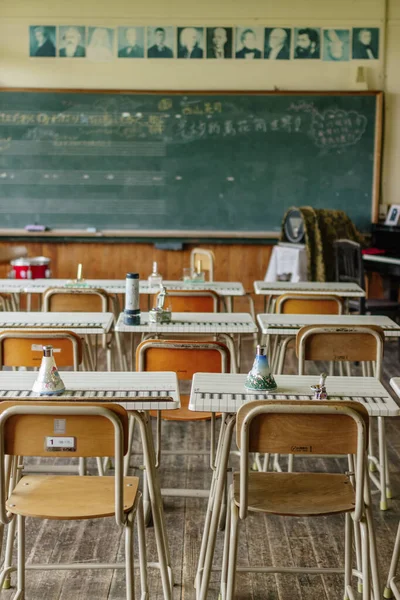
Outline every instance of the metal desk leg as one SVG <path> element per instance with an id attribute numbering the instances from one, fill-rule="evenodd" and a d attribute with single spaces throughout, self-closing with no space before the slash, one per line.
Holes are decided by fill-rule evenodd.
<path id="1" fill-rule="evenodd" d="M 212 500 L 210 495 L 210 500 L 207 512 L 211 512 L 206 516 L 206 524 L 209 520 L 209 532 L 205 530 L 203 535 L 206 535 L 204 563 L 203 565 L 199 562 L 197 577 L 201 582 L 200 592 L 198 596 L 199 600 L 207 600 L 209 584 L 215 547 L 216 539 L 224 489 L 226 482 L 226 474 L 228 465 L 232 436 L 233 431 L 236 420 L 236 415 L 228 415 L 226 418 L 226 428 L 224 436 L 222 440 L 222 446 L 219 455 L 219 459 L 215 476 L 214 494 Z M 203 550 L 203 540 L 202 542 L 202 552 Z M 202 569 L 202 576 L 200 572 Z"/>
<path id="2" fill-rule="evenodd" d="M 140 430 L 143 452 L 144 465 L 146 470 L 150 501 L 153 518 L 157 549 L 159 562 L 156 566 L 160 569 L 164 598 L 166 600 L 172 600 L 172 593 L 173 579 L 168 541 L 165 525 L 162 500 L 157 470 L 155 467 L 155 454 L 150 421 L 147 413 L 134 411 L 135 418 L 138 422 Z"/>
<path id="3" fill-rule="evenodd" d="M 212 467 L 213 472 L 208 500 L 206 515 L 198 563 L 194 586 L 197 590 L 197 594 L 196 597 L 198 598 L 201 582 L 201 578 L 207 546 L 211 519 L 213 502 L 215 491 L 215 487 L 217 479 L 217 466 L 219 464 L 223 442 L 227 426 L 227 415 L 223 414 L 222 416 L 217 448 L 214 463 Z"/>

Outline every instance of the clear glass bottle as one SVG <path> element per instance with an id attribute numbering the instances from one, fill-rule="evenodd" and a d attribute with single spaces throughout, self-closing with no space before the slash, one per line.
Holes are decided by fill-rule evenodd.
<path id="1" fill-rule="evenodd" d="M 156 260 L 153 263 L 153 267 L 152 272 L 149 276 L 148 278 L 149 286 L 153 288 L 159 288 L 162 283 L 163 280 L 161 274 L 158 273 L 158 269 Z"/>

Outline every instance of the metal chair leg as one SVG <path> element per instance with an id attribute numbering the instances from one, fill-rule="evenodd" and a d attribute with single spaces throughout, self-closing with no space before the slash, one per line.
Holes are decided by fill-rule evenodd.
<path id="1" fill-rule="evenodd" d="M 385 426 L 384 421 L 382 417 L 378 417 L 378 430 L 379 452 L 379 465 L 380 487 L 381 496 L 380 505 L 380 509 L 383 511 L 388 509 L 386 494 L 386 447 L 385 430 Z"/>
<path id="2" fill-rule="evenodd" d="M 393 594 L 392 589 L 393 581 L 395 577 L 400 557 L 400 522 L 399 524 L 396 536 L 393 553 L 392 557 L 388 576 L 386 584 L 384 591 L 384 598 L 388 599 L 392 598 Z"/>
<path id="3" fill-rule="evenodd" d="M 345 587 L 344 600 L 350 600 L 350 596 L 348 594 L 348 587 L 351 587 L 352 569 L 352 521 L 350 513 L 346 513 L 345 516 Z"/>
<path id="4" fill-rule="evenodd" d="M 236 569 L 237 556 L 238 538 L 238 525 L 239 519 L 238 510 L 232 496 L 230 502 L 231 521 L 230 534 L 229 551 L 228 574 L 227 579 L 226 600 L 233 600 L 235 591 Z"/>
<path id="5" fill-rule="evenodd" d="M 134 583 L 134 563 L 133 540 L 133 513 L 128 513 L 125 525 L 125 560 L 126 582 L 126 596 L 127 600 L 135 600 Z"/>
<path id="6" fill-rule="evenodd" d="M 24 600 L 25 598 L 25 518 L 21 515 L 17 515 L 18 542 L 17 559 L 17 593 L 13 599 Z"/>
<path id="7" fill-rule="evenodd" d="M 147 568 L 147 560 L 146 545 L 145 530 L 142 495 L 140 494 L 136 513 L 138 537 L 139 558 L 140 568 L 141 594 L 141 600 L 147 600 L 149 597 L 148 583 Z"/>

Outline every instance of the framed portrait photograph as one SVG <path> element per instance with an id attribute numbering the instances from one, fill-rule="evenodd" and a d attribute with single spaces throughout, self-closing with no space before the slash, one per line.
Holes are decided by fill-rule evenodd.
<path id="1" fill-rule="evenodd" d="M 338 62 L 349 61 L 350 57 L 350 30 L 346 29 L 325 29 L 323 32 L 323 60 L 330 62 Z"/>
<path id="2" fill-rule="evenodd" d="M 383 224 L 388 225 L 393 225 L 391 226 L 397 225 L 400 219 L 400 205 L 391 205 L 386 217 L 385 223 Z"/>
<path id="3" fill-rule="evenodd" d="M 126 26 L 124 27 L 118 27 L 118 58 L 144 58 L 144 27 L 136 26 Z"/>
<path id="4" fill-rule="evenodd" d="M 29 31 L 30 57 L 56 57 L 56 26 L 48 26 L 36 25 L 34 26 L 30 26 Z"/>
<path id="5" fill-rule="evenodd" d="M 105 27 L 88 27 L 88 44 L 86 50 L 86 56 L 89 60 L 105 62 L 113 60 L 114 36 L 114 29 Z"/>
<path id="6" fill-rule="evenodd" d="M 232 58 L 232 51 L 233 31 L 232 27 L 211 27 L 207 28 L 207 59 L 219 59 Z"/>
<path id="7" fill-rule="evenodd" d="M 175 28 L 172 26 L 153 26 L 147 28 L 147 56 L 149 59 L 156 58 L 174 58 L 174 48 L 175 44 L 174 39 L 174 34 Z"/>
<path id="8" fill-rule="evenodd" d="M 379 58 L 379 28 L 364 27 L 362 28 L 353 28 L 352 59 L 360 59 L 375 60 Z"/>
<path id="9" fill-rule="evenodd" d="M 205 53 L 204 50 L 205 45 L 204 42 L 204 29 L 200 27 L 177 27 L 178 59 L 202 59 Z"/>
<path id="10" fill-rule="evenodd" d="M 303 27 L 305 28 L 295 28 L 294 55 L 294 59 L 320 59 L 321 41 L 321 28 Z"/>
<path id="11" fill-rule="evenodd" d="M 260 59 L 263 57 L 264 37 L 264 27 L 236 27 L 236 46 L 235 59 Z"/>
<path id="12" fill-rule="evenodd" d="M 291 51 L 291 34 L 292 32 L 290 28 L 276 27 L 265 28 L 264 58 L 270 60 L 289 60 Z"/>
<path id="13" fill-rule="evenodd" d="M 86 28 L 83 26 L 59 26 L 59 38 L 58 53 L 59 57 L 68 58 L 81 58 L 86 56 Z"/>

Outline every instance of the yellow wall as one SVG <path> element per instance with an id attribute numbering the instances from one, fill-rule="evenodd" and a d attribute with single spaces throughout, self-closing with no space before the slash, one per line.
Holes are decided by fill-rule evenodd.
<path id="1" fill-rule="evenodd" d="M 354 90 L 357 65 L 365 65 L 369 89 L 382 89 L 387 92 L 382 201 L 387 204 L 400 203 L 398 192 L 400 186 L 400 0 L 246 0 L 149 0 L 140 2 L 129 0 L 0 0 L 0 85 L 10 87 L 53 87 L 143 89 L 274 89 Z M 350 61 L 346 63 L 329 63 L 321 61 L 291 61 L 287 63 L 264 61 L 253 61 L 115 60 L 110 63 L 93 63 L 84 59 L 29 59 L 28 25 L 59 25 L 106 25 L 112 27 L 123 25 L 218 25 L 313 26 L 328 27 L 377 26 L 381 28 L 379 61 Z"/>

